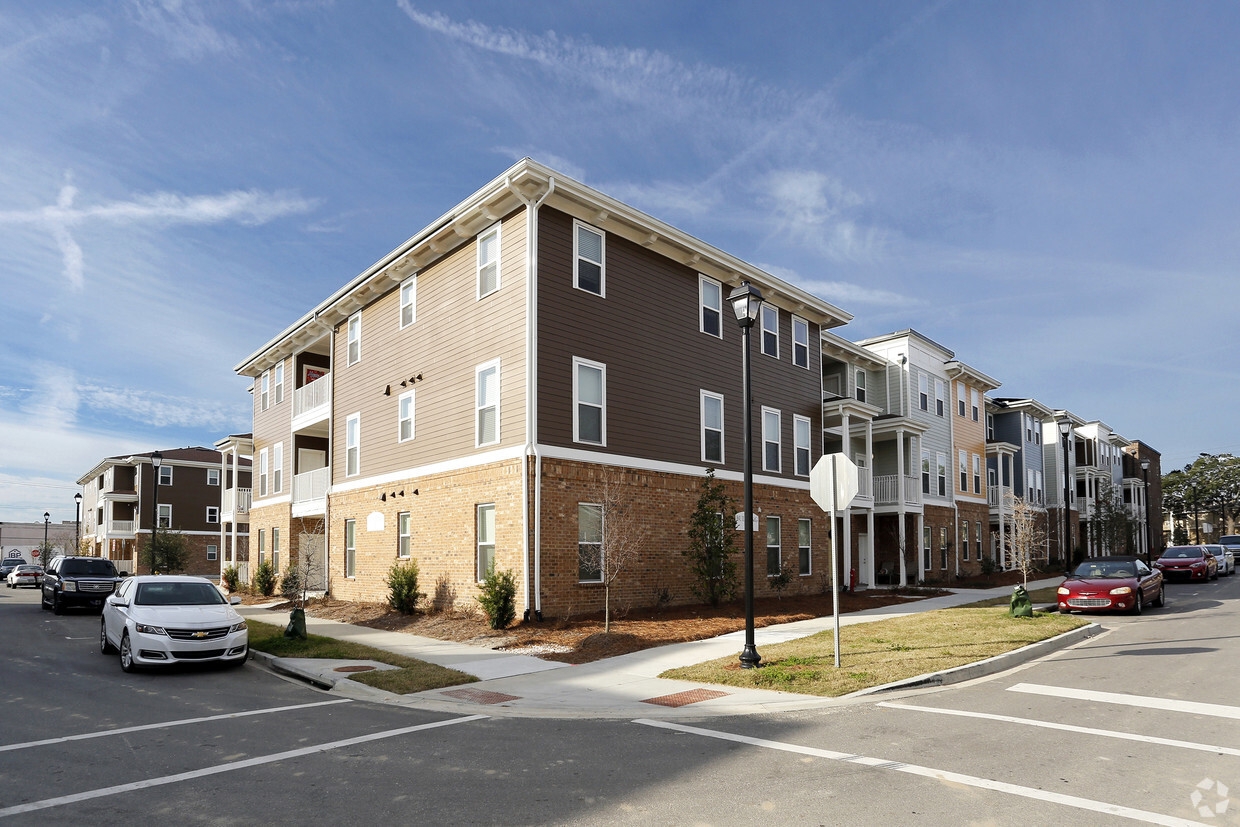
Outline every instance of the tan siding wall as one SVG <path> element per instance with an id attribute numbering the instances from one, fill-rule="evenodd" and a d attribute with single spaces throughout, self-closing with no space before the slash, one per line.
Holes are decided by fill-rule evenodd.
<path id="1" fill-rule="evenodd" d="M 292 482 L 292 446 L 291 431 L 293 380 L 292 375 L 293 363 L 292 359 L 284 359 L 284 398 L 279 404 L 275 404 L 274 383 L 269 394 L 270 404 L 266 411 L 261 411 L 261 376 L 254 378 L 255 386 L 253 397 L 253 425 L 254 447 L 253 463 L 254 485 L 253 498 L 259 500 L 258 475 L 260 449 L 271 448 L 278 443 L 283 443 L 283 457 L 282 492 L 276 492 L 270 487 L 274 485 L 274 457 L 270 457 L 268 497 L 291 494 Z"/>
<path id="2" fill-rule="evenodd" d="M 347 366 L 347 324 L 337 327 L 333 365 L 333 426 L 332 449 L 333 485 L 518 444 L 524 441 L 524 402 L 525 214 L 522 210 L 503 219 L 501 234 L 501 288 L 480 301 L 476 297 L 476 241 L 469 242 L 418 274 L 415 324 L 399 329 L 399 284 L 394 282 L 390 291 L 362 310 L 361 361 Z M 475 367 L 498 357 L 501 362 L 500 445 L 475 449 Z M 410 388 L 399 384 L 421 374 L 422 378 L 411 386 L 415 393 L 415 439 L 398 443 L 398 397 Z M 345 478 L 345 428 L 348 415 L 361 413 L 360 477 Z"/>

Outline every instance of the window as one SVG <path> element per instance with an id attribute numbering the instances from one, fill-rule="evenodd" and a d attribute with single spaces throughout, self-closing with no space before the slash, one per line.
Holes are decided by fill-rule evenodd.
<path id="1" fill-rule="evenodd" d="M 1035 444 L 1041 444 L 1041 436 L 1042 424 L 1041 420 L 1035 420 L 1034 440 Z"/>
<path id="2" fill-rule="evenodd" d="M 937 491 L 939 496 L 946 496 L 946 453 L 939 452 L 936 457 L 937 461 Z"/>
<path id="3" fill-rule="evenodd" d="M 968 461 L 967 452 L 963 450 L 958 450 L 959 472 L 960 491 L 968 493 Z"/>
<path id="4" fill-rule="evenodd" d="M 498 224 L 478 236 L 477 247 L 477 298 L 480 299 L 499 289 L 500 283 L 500 229 Z"/>
<path id="5" fill-rule="evenodd" d="M 717 337 L 722 339 L 722 287 L 719 283 L 704 276 L 699 276 L 700 320 L 700 332 Z"/>
<path id="6" fill-rule="evenodd" d="M 218 486 L 220 483 L 220 469 L 213 468 L 211 469 L 207 469 L 207 484 L 211 486 Z"/>
<path id="7" fill-rule="evenodd" d="M 159 484 L 162 486 L 170 486 L 173 482 L 173 468 L 168 465 L 161 465 L 159 469 Z"/>
<path id="8" fill-rule="evenodd" d="M 921 410 L 928 411 L 928 376 L 922 372 L 918 377 L 919 381 L 919 406 Z"/>
<path id="9" fill-rule="evenodd" d="M 346 466 L 345 470 L 346 476 L 357 476 L 360 472 L 360 413 L 356 413 L 346 418 Z"/>
<path id="10" fill-rule="evenodd" d="M 266 550 L 266 529 L 258 529 L 258 544 L 257 565 L 261 565 L 263 561 Z"/>
<path id="11" fill-rule="evenodd" d="M 214 544 L 207 544 L 206 549 L 207 561 L 214 561 L 218 559 L 218 546 Z"/>
<path id="12" fill-rule="evenodd" d="M 798 522 L 798 566 L 800 575 L 807 576 L 811 574 L 811 534 L 812 520 L 808 518 L 800 518 Z"/>
<path id="13" fill-rule="evenodd" d="M 948 566 L 949 532 L 949 528 L 945 526 L 940 528 L 940 568 L 946 570 Z"/>
<path id="14" fill-rule="evenodd" d="M 499 443 L 499 393 L 500 365 L 498 360 L 479 366 L 476 370 L 476 446 L 481 446 Z"/>
<path id="15" fill-rule="evenodd" d="M 987 473 L 987 480 L 989 488 L 993 488 L 997 487 L 997 470 L 994 468 L 988 468 Z"/>
<path id="16" fill-rule="evenodd" d="M 171 528 L 172 524 L 172 505 L 162 503 L 158 505 L 158 526 L 161 528 Z"/>
<path id="17" fill-rule="evenodd" d="M 927 495 L 931 493 L 931 464 L 930 455 L 928 451 L 923 450 L 921 454 L 922 478 L 922 493 Z"/>
<path id="18" fill-rule="evenodd" d="M 810 444 L 811 423 L 807 417 L 794 415 L 794 448 L 795 474 L 799 476 L 809 476 L 811 459 Z"/>
<path id="19" fill-rule="evenodd" d="M 723 397 L 703 390 L 700 393 L 701 420 L 702 426 L 702 461 L 720 464 L 724 463 L 723 438 Z"/>
<path id="20" fill-rule="evenodd" d="M 477 566 L 477 581 L 484 580 L 489 570 L 494 566 L 495 550 L 495 504 L 480 504 L 476 508 Z"/>
<path id="21" fill-rule="evenodd" d="M 1042 471 L 1035 471 L 1035 480 L 1037 492 L 1037 500 L 1038 504 L 1045 504 L 1044 487 L 1044 477 Z"/>
<path id="22" fill-rule="evenodd" d="M 361 312 L 359 311 L 349 317 L 347 324 L 347 364 L 352 365 L 360 361 L 361 327 Z"/>
<path id="23" fill-rule="evenodd" d="M 260 410 L 265 411 L 269 408 L 270 371 L 265 371 L 261 374 L 260 383 Z"/>
<path id="24" fill-rule="evenodd" d="M 603 297 L 605 285 L 604 234 L 601 232 L 579 222 L 575 222 L 574 253 L 575 266 L 574 287 Z"/>
<path id="25" fill-rule="evenodd" d="M 206 522 L 210 524 L 219 524 L 219 506 L 206 506 Z"/>
<path id="26" fill-rule="evenodd" d="M 763 470 L 778 473 L 781 469 L 781 449 L 780 438 L 781 416 L 779 411 L 763 407 L 762 412 Z"/>
<path id="27" fill-rule="evenodd" d="M 414 411 L 415 391 L 410 390 L 400 396 L 398 402 L 398 443 L 414 439 Z"/>
<path id="28" fill-rule="evenodd" d="M 760 310 L 762 337 L 761 352 L 779 359 L 778 309 L 771 305 L 763 303 Z"/>
<path id="29" fill-rule="evenodd" d="M 266 497 L 268 492 L 269 468 L 269 453 L 267 448 L 262 448 L 259 453 L 259 497 Z"/>
<path id="30" fill-rule="evenodd" d="M 980 409 L 980 397 L 978 389 L 970 389 L 971 399 L 971 419 L 976 422 L 979 421 Z"/>
<path id="31" fill-rule="evenodd" d="M 399 296 L 400 328 L 403 329 L 413 324 L 416 320 L 416 292 L 417 278 L 415 274 L 406 279 L 401 283 Z"/>
<path id="32" fill-rule="evenodd" d="M 981 495 L 981 457 L 977 454 L 972 454 L 973 493 Z"/>
<path id="33" fill-rule="evenodd" d="M 969 521 L 962 521 L 961 526 L 961 532 L 962 544 L 961 548 L 962 560 L 966 562 L 969 561 L 970 551 L 970 525 Z"/>
<path id="34" fill-rule="evenodd" d="M 346 519 L 344 525 L 344 556 L 345 578 L 352 578 L 356 576 L 356 519 Z M 260 531 L 260 546 L 261 544 L 261 529 Z"/>
<path id="35" fill-rule="evenodd" d="M 605 404 L 606 384 L 605 365 L 574 358 L 574 441 L 605 446 L 606 426 Z"/>
<path id="36" fill-rule="evenodd" d="M 1026 442 L 1032 443 L 1033 439 L 1032 417 L 1026 414 L 1022 414 L 1022 418 L 1025 423 L 1025 436 Z"/>
<path id="37" fill-rule="evenodd" d="M 942 418 L 945 414 L 945 398 L 946 390 L 943 380 L 935 378 L 935 394 L 936 414 Z"/>
<path id="38" fill-rule="evenodd" d="M 280 532 L 280 528 L 272 528 L 272 549 L 271 563 L 273 571 L 279 572 Z"/>
<path id="39" fill-rule="evenodd" d="M 284 363 L 282 361 L 274 367 L 274 404 L 279 404 L 283 401 L 284 393 Z"/>
<path id="40" fill-rule="evenodd" d="M 283 448 L 282 443 L 277 443 L 272 450 L 272 489 L 273 493 L 282 493 Z"/>
<path id="41" fill-rule="evenodd" d="M 958 414 L 961 418 L 966 416 L 966 386 L 961 382 L 957 382 L 958 410 Z"/>
<path id="42" fill-rule="evenodd" d="M 931 568 L 932 560 L 932 534 L 933 528 L 927 525 L 923 527 L 923 570 L 927 571 Z"/>
<path id="43" fill-rule="evenodd" d="M 409 558 L 411 553 L 411 531 L 410 512 L 400 512 L 397 516 L 398 544 L 397 554 L 399 558 Z"/>
<path id="44" fill-rule="evenodd" d="M 809 368 L 809 326 L 807 322 L 799 317 L 792 316 L 793 364 L 804 368 Z"/>
<path id="45" fill-rule="evenodd" d="M 768 577 L 778 576 L 781 572 L 780 517 L 768 516 L 765 520 L 766 535 L 767 573 Z"/>
<path id="46" fill-rule="evenodd" d="M 975 528 L 976 530 L 975 535 L 977 554 L 979 561 L 982 557 L 983 552 L 982 541 L 982 523 L 980 520 L 975 523 Z"/>
<path id="47" fill-rule="evenodd" d="M 995 426 L 993 413 L 986 413 L 986 436 L 988 441 L 995 441 Z"/>
<path id="48" fill-rule="evenodd" d="M 855 373 L 855 383 L 856 385 L 855 396 L 858 402 L 866 402 L 866 372 L 859 368 Z"/>
<path id="49" fill-rule="evenodd" d="M 600 504 L 578 504 L 579 548 L 579 581 L 585 583 L 597 583 L 603 581 L 604 550 L 603 545 L 603 510 Z"/>

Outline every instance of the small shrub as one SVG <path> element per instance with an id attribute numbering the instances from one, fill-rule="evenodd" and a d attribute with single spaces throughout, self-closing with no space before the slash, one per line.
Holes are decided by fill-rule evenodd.
<path id="1" fill-rule="evenodd" d="M 478 600 L 487 616 L 492 629 L 505 629 L 515 619 L 515 602 L 516 586 L 514 573 L 510 570 L 497 572 L 493 563 L 488 569 L 486 576 L 480 587 L 481 594 Z"/>
<path id="2" fill-rule="evenodd" d="M 239 583 L 239 573 L 236 567 L 230 565 L 223 570 L 222 577 L 223 583 L 226 589 L 230 592 L 237 592 Z"/>
<path id="3" fill-rule="evenodd" d="M 276 583 L 276 576 L 269 561 L 264 560 L 257 566 L 255 574 L 253 578 L 253 585 L 254 589 L 264 596 L 269 597 L 274 594 Z"/>
<path id="4" fill-rule="evenodd" d="M 398 562 L 393 564 L 389 571 L 385 582 L 389 590 L 388 603 L 391 608 L 405 614 L 413 614 L 419 597 L 418 588 L 419 567 L 415 561 L 410 560 L 405 563 Z"/>
<path id="5" fill-rule="evenodd" d="M 776 592 L 778 598 L 782 599 L 782 594 L 793 580 L 794 574 L 794 570 L 791 562 L 785 561 L 781 567 L 778 575 L 768 577 L 768 586 Z"/>
<path id="6" fill-rule="evenodd" d="M 281 581 L 280 585 L 281 595 L 287 600 L 296 603 L 301 600 L 303 589 L 303 577 L 297 565 L 291 565 L 286 571 Z"/>
<path id="7" fill-rule="evenodd" d="M 997 565 L 994 559 L 989 557 L 983 557 L 980 564 L 981 573 L 988 578 L 995 574 L 997 570 Z"/>
<path id="8" fill-rule="evenodd" d="M 446 575 L 441 574 L 436 582 L 432 604 L 435 611 L 451 612 L 455 607 L 457 598 L 457 592 Z"/>

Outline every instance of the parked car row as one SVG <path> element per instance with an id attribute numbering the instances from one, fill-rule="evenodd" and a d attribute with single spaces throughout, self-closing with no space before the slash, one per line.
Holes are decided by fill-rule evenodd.
<path id="1" fill-rule="evenodd" d="M 1160 608 L 1166 604 L 1165 583 L 1171 580 L 1216 580 L 1221 575 L 1232 575 L 1235 571 L 1235 556 L 1231 548 L 1219 544 L 1168 547 L 1151 566 L 1137 556 L 1106 556 L 1089 558 L 1081 562 L 1057 590 L 1059 612 L 1065 613 L 1076 611 L 1123 611 L 1140 614 L 1148 604 Z"/>

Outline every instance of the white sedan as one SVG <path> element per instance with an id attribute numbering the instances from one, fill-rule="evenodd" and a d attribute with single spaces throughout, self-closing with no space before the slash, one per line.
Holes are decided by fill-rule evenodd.
<path id="1" fill-rule="evenodd" d="M 121 668 L 128 673 L 141 666 L 191 662 L 218 662 L 237 666 L 245 661 L 248 651 L 248 634 L 246 622 L 232 606 L 241 600 L 235 596 L 229 602 L 212 583 L 197 577 L 152 575 L 130 577 L 122 582 L 114 594 L 105 600 L 101 619 L 100 651 L 104 654 L 120 653 Z"/>
<path id="2" fill-rule="evenodd" d="M 18 588 L 26 586 L 38 587 L 42 584 L 43 570 L 42 566 L 36 565 L 19 565 L 10 572 L 6 579 L 7 588 Z"/>
<path id="3" fill-rule="evenodd" d="M 1207 547 L 1214 555 L 1218 561 L 1218 572 L 1219 576 L 1226 576 L 1234 573 L 1236 568 L 1235 558 L 1231 549 L 1226 546 L 1220 545 L 1208 545 Z"/>

